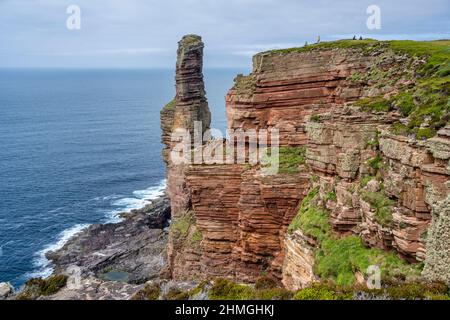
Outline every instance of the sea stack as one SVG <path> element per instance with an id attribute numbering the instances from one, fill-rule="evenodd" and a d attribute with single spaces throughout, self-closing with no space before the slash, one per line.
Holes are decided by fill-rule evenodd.
<path id="1" fill-rule="evenodd" d="M 185 164 L 175 164 L 170 158 L 170 153 L 174 147 L 179 141 L 173 139 L 173 133 L 179 131 L 188 130 L 191 135 L 191 147 L 193 147 L 194 139 L 194 126 L 195 122 L 201 122 L 202 126 L 201 134 L 208 130 L 210 126 L 211 117 L 205 93 L 202 69 L 203 69 L 203 52 L 204 44 L 199 35 L 185 35 L 178 43 L 176 70 L 176 97 L 161 110 L 162 141 L 165 146 L 162 152 L 164 160 L 167 166 L 167 193 L 171 200 L 172 216 L 175 217 L 183 213 L 189 209 L 189 194 L 185 186 L 184 170 Z"/>

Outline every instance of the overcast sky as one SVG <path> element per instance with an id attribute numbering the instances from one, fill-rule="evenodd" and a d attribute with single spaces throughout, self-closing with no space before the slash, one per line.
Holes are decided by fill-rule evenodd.
<path id="1" fill-rule="evenodd" d="M 0 0 L 0 67 L 68 67 L 129 68 L 174 67 L 177 42 L 183 34 L 194 33 L 201 35 L 205 43 L 205 67 L 249 67 L 253 53 L 269 49 L 303 45 L 305 41 L 314 42 L 319 34 L 322 40 L 330 40 L 358 35 L 380 39 L 431 39 L 450 38 L 450 0 L 405 1 L 327 0 L 304 1 L 300 0 L 69 0 Z M 81 30 L 69 30 L 66 26 L 67 15 L 66 10 L 73 3 L 81 8 Z M 381 12 L 381 30 L 369 30 L 366 25 L 368 5 L 379 5 Z"/>

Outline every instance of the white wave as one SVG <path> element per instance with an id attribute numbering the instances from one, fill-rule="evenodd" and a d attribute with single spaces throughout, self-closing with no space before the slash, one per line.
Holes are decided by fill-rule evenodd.
<path id="1" fill-rule="evenodd" d="M 133 198 L 130 197 L 118 199 L 119 195 L 114 195 L 103 197 L 97 197 L 89 200 L 88 202 L 92 201 L 109 200 L 115 200 L 110 204 L 118 209 L 116 209 L 105 213 L 106 223 L 117 223 L 123 220 L 120 216 L 120 213 L 142 208 L 153 200 L 161 197 L 164 193 L 166 185 L 166 180 L 162 180 L 158 185 L 142 190 L 137 190 L 133 192 Z M 45 257 L 46 253 L 60 249 L 68 242 L 68 240 L 89 226 L 89 224 L 78 224 L 61 232 L 58 237 L 57 241 L 46 246 L 41 250 L 37 252 L 33 264 L 37 267 L 35 271 L 26 274 L 26 278 L 37 277 L 41 277 L 45 278 L 51 275 L 53 271 L 52 263 Z M 63 208 L 59 208 L 54 210 L 59 210 Z"/>
<path id="2" fill-rule="evenodd" d="M 54 243 L 52 243 L 46 246 L 41 250 L 37 252 L 33 263 L 37 269 L 33 272 L 26 274 L 27 278 L 36 277 L 40 277 L 45 278 L 50 276 L 53 271 L 53 267 L 51 261 L 46 258 L 45 254 L 51 251 L 55 251 L 60 249 L 68 242 L 70 238 L 82 231 L 90 225 L 88 224 L 78 224 L 74 226 L 61 232 L 58 236 L 58 240 Z"/>
<path id="3" fill-rule="evenodd" d="M 133 210 L 142 208 L 153 200 L 154 200 L 162 196 L 164 193 L 166 185 L 166 180 L 162 180 L 158 185 L 150 187 L 146 189 L 141 190 L 137 190 L 133 192 L 133 197 L 129 197 L 118 199 L 112 202 L 112 206 L 118 208 L 112 211 L 111 211 L 106 214 L 107 223 L 117 223 L 121 221 L 120 213 L 127 212 Z"/>

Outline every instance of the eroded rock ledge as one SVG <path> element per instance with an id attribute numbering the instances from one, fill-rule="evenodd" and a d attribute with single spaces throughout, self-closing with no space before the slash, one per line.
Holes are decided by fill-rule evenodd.
<path id="1" fill-rule="evenodd" d="M 33 291 L 32 285 L 28 285 L 18 294 L 17 299 L 44 299 L 65 300 L 69 299 L 84 300 L 121 300 L 128 299 L 145 286 L 146 281 L 167 278 L 167 245 L 168 233 L 167 229 L 170 217 L 170 206 L 167 196 L 155 200 L 141 209 L 122 214 L 123 221 L 118 223 L 92 225 L 72 238 L 59 250 L 47 253 L 47 258 L 53 262 L 55 275 L 68 275 L 67 284 L 62 289 L 48 296 L 44 295 L 38 296 L 30 295 Z"/>

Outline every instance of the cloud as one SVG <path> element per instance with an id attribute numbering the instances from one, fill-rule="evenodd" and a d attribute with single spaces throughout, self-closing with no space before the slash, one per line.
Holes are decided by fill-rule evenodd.
<path id="1" fill-rule="evenodd" d="M 273 49 L 303 45 L 305 41 L 315 42 L 319 34 L 324 41 L 356 35 L 380 39 L 406 38 L 424 40 L 448 37 L 450 8 L 447 0 L 429 0 L 425 3 L 418 0 L 377 0 L 376 4 L 380 6 L 382 17 L 382 28 L 372 32 L 366 28 L 367 6 L 373 4 L 374 0 L 317 0 L 313 2 L 304 0 L 111 0 L 0 0 L 0 66 L 81 67 L 173 67 L 175 58 L 177 42 L 185 33 L 196 33 L 201 35 L 205 43 L 205 61 L 208 67 L 241 67 L 250 64 L 249 57 L 258 52 Z M 72 3 L 80 6 L 82 19 L 81 30 L 71 31 L 66 29 L 67 7 Z"/>
<path id="2" fill-rule="evenodd" d="M 92 50 L 80 51 L 62 52 L 58 52 L 40 53 L 43 55 L 68 56 L 93 56 L 116 55 L 147 55 L 156 53 L 160 53 L 167 52 L 167 48 L 125 48 L 121 49 L 108 49 Z"/>

